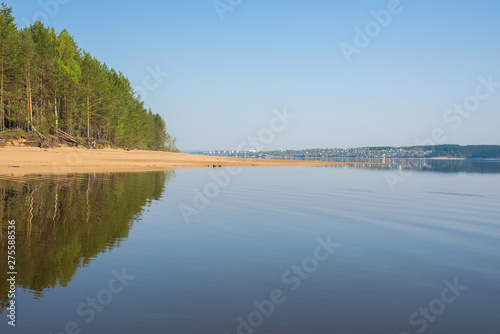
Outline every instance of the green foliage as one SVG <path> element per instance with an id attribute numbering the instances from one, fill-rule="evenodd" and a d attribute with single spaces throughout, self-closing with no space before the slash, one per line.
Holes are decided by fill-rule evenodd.
<path id="1" fill-rule="evenodd" d="M 39 21 L 19 31 L 14 23 L 12 9 L 3 4 L 0 10 L 0 132 L 14 128 L 20 128 L 26 131 L 31 131 L 33 126 L 42 133 L 48 134 L 54 128 L 58 128 L 76 137 L 84 137 L 92 141 L 107 142 L 114 146 L 121 147 L 154 150 L 175 150 L 175 139 L 167 133 L 164 121 L 158 114 L 146 109 L 133 90 L 129 81 L 121 72 L 117 72 L 79 48 L 73 37 L 65 29 L 58 34 L 53 28 L 46 27 Z"/>
<path id="2" fill-rule="evenodd" d="M 4 139 L 13 139 L 17 138 L 26 137 L 26 134 L 24 130 L 17 128 L 13 128 L 15 129 L 11 129 L 1 134 L 1 137 Z"/>
<path id="3" fill-rule="evenodd" d="M 441 157 L 468 158 L 500 158 L 500 145 L 469 145 L 465 146 L 453 145 L 437 145 L 435 146 L 427 146 L 422 148 L 425 150 L 432 150 L 432 157 Z"/>

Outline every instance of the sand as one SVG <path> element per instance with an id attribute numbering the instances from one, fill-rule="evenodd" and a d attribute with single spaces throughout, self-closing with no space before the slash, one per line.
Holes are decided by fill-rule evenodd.
<path id="1" fill-rule="evenodd" d="M 191 154 L 163 152 L 141 151 L 135 150 L 129 151 L 114 149 L 89 150 L 81 148 L 58 148 L 44 149 L 29 147 L 15 147 L 10 146 L 0 148 L 0 175 L 14 175 L 60 173 L 112 172 L 165 170 L 171 168 L 189 167 L 238 166 L 289 166 L 312 165 L 343 165 L 347 163 L 312 161 L 286 160 L 254 159 L 221 157 L 215 157 Z"/>

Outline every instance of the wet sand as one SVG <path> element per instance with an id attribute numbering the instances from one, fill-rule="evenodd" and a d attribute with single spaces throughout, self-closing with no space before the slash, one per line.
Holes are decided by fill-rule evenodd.
<path id="1" fill-rule="evenodd" d="M 313 161 L 262 159 L 256 159 L 221 157 L 216 157 L 182 153 L 177 153 L 133 150 L 129 151 L 114 149 L 91 150 L 76 148 L 60 148 L 44 149 L 28 147 L 9 147 L 0 148 L 0 174 L 9 175 L 47 173 L 110 172 L 166 170 L 170 168 L 189 167 L 196 167 L 257 166 L 297 166 L 363 164 L 365 163 L 348 163 Z"/>

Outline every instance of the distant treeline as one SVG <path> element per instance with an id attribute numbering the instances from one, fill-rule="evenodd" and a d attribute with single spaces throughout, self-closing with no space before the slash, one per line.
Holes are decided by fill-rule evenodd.
<path id="1" fill-rule="evenodd" d="M 94 139 L 99 142 L 121 147 L 156 150 L 175 150 L 175 139 L 168 134 L 164 121 L 160 116 L 145 108 L 143 103 L 133 90 L 129 81 L 121 72 L 117 72 L 79 48 L 72 36 L 65 30 L 59 33 L 38 21 L 28 27 L 18 30 L 12 15 L 12 9 L 2 3 L 0 10 L 0 132 L 19 129 L 29 133 L 35 129 L 45 135 L 57 128 L 75 137 Z"/>
<path id="2" fill-rule="evenodd" d="M 412 146 L 402 147 L 380 146 L 375 147 L 339 148 L 322 148 L 295 150 L 279 150 L 271 151 L 224 153 L 221 155 L 231 156 L 240 156 L 240 155 L 253 157 L 270 156 L 277 157 L 316 158 L 384 158 L 424 158 L 443 157 L 458 158 L 475 159 L 500 158 L 500 145 L 471 145 L 463 146 L 451 144 L 445 145 Z M 222 153 L 220 152 L 215 152 L 216 155 Z"/>
<path id="3" fill-rule="evenodd" d="M 464 146 L 450 144 L 446 145 L 419 146 L 405 147 L 400 147 L 403 149 L 410 151 L 432 151 L 425 157 L 442 157 L 465 158 L 473 159 L 474 158 L 500 158 L 500 145 L 470 145 Z M 369 150 L 394 150 L 400 148 L 391 147 L 370 147 Z"/>

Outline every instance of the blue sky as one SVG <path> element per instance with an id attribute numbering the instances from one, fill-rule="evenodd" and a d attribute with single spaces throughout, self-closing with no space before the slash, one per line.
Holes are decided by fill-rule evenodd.
<path id="1" fill-rule="evenodd" d="M 24 0 L 6 2 L 13 7 L 17 25 L 22 26 L 36 18 L 59 31 L 66 28 L 83 49 L 127 76 L 135 87 L 141 88 L 150 68 L 169 73 L 144 98 L 147 107 L 162 115 L 170 133 L 178 138 L 178 145 L 182 150 L 234 149 L 249 136 L 255 136 L 270 124 L 273 109 L 286 109 L 296 117 L 263 148 L 268 149 L 414 145 L 418 142 L 473 144 L 500 144 L 500 87 L 478 88 L 484 97 L 475 106 L 473 102 L 481 77 L 500 83 L 500 3 L 493 1 L 461 1 L 401 0 L 397 6 L 394 1 L 342 0 L 220 0 L 229 10 L 224 12 L 222 21 L 211 0 L 156 1 Z M 358 48 L 349 63 L 340 48 L 342 42 Z M 356 26 L 371 40 L 367 46 L 355 42 Z M 371 11 L 390 14 L 390 23 L 376 23 Z M 470 112 L 446 112 L 456 104 L 469 103 Z"/>

